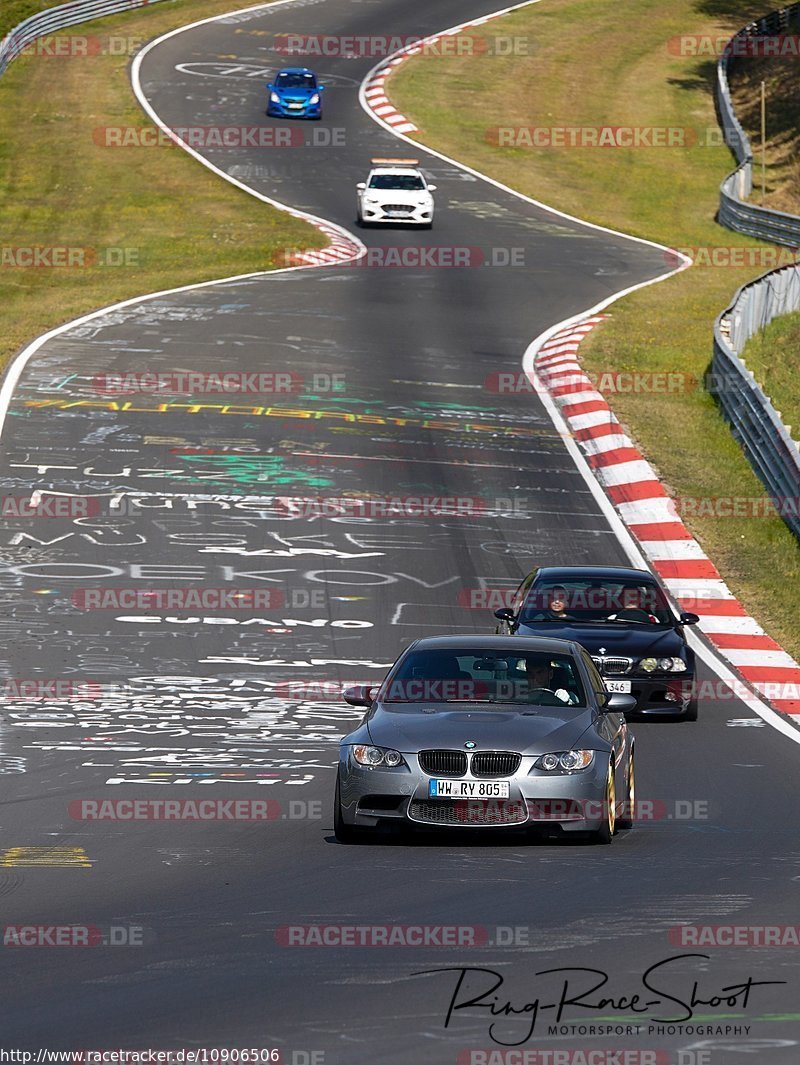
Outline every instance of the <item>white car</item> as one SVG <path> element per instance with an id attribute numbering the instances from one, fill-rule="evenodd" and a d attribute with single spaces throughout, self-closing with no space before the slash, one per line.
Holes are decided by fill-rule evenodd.
<path id="1" fill-rule="evenodd" d="M 417 169 L 418 159 L 371 159 L 372 168 L 366 181 L 357 184 L 357 216 L 359 224 L 411 224 L 431 228 L 433 222 L 434 204 L 432 193 L 437 187 L 428 183 L 421 171 Z"/>

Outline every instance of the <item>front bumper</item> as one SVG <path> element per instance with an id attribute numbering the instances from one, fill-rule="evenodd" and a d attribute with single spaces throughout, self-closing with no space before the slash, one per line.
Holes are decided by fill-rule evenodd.
<path id="1" fill-rule="evenodd" d="M 362 220 L 368 223 L 392 225 L 430 225 L 433 220 L 434 209 L 432 205 L 421 207 L 408 205 L 408 210 L 400 210 L 401 205 L 392 206 L 384 204 L 373 205 L 362 202 L 360 207 Z"/>
<path id="2" fill-rule="evenodd" d="M 269 101 L 267 109 L 267 114 L 273 117 L 300 118 L 321 118 L 321 101 L 313 105 L 306 104 L 299 108 L 291 107 L 283 103 L 276 103 Z"/>
<path id="3" fill-rule="evenodd" d="M 656 677 L 646 677 L 637 675 L 617 676 L 604 676 L 603 680 L 627 680 L 631 682 L 631 693 L 637 700 L 636 709 L 626 716 L 636 716 L 649 717 L 682 715 L 686 712 L 693 697 L 695 682 L 694 676 L 689 672 L 678 675 L 663 675 Z"/>
<path id="4" fill-rule="evenodd" d="M 406 754 L 407 766 L 393 769 L 362 767 L 352 761 L 346 747 L 340 756 L 339 777 L 343 821 L 348 825 L 364 828 L 387 826 L 454 829 L 499 828 L 559 829 L 569 832 L 593 831 L 605 822 L 604 800 L 609 755 L 598 751 L 590 768 L 570 774 L 549 774 L 536 770 L 529 772 L 537 756 L 525 756 L 517 773 L 508 778 L 510 795 L 507 800 L 430 799 L 428 792 L 431 777 L 420 769 L 415 756 Z M 617 793 L 621 796 L 623 783 L 618 770 Z"/>

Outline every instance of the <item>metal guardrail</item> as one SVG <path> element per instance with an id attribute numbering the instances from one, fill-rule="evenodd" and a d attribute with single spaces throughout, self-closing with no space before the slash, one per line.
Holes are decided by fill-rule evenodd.
<path id="1" fill-rule="evenodd" d="M 792 264 L 766 274 L 738 290 L 731 305 L 717 318 L 714 328 L 712 365 L 706 387 L 714 394 L 733 428 L 733 433 L 756 472 L 764 483 L 778 510 L 795 535 L 800 539 L 800 515 L 797 510 L 800 497 L 800 452 L 787 427 L 740 357 L 747 341 L 776 317 L 800 309 L 800 264 Z"/>
<path id="2" fill-rule="evenodd" d="M 800 247 L 800 217 L 755 205 L 747 202 L 752 190 L 753 157 L 749 140 L 735 113 L 729 90 L 728 72 L 731 61 L 739 54 L 747 54 L 747 39 L 785 35 L 793 28 L 800 29 L 800 3 L 795 3 L 749 24 L 732 37 L 717 64 L 716 96 L 719 119 L 728 145 L 732 150 L 740 165 L 721 183 L 718 222 L 732 230 L 794 248 Z"/>
<path id="3" fill-rule="evenodd" d="M 28 17 L 12 29 L 0 42 L 0 76 L 11 62 L 38 38 L 44 37 L 61 29 L 104 16 L 123 12 L 155 3 L 162 0 L 73 0 L 73 2 L 48 9 Z"/>
<path id="4" fill-rule="evenodd" d="M 739 289 L 730 306 L 715 320 L 712 363 L 707 387 L 716 397 L 742 449 L 792 531 L 800 539 L 800 516 L 797 512 L 797 502 L 800 497 L 800 452 L 786 425 L 740 356 L 748 340 L 776 317 L 800 309 L 800 264 L 793 264 L 770 272 Z M 759 49 L 747 43 L 748 38 L 778 37 L 800 27 L 800 1 L 746 25 L 732 38 L 717 64 L 716 97 L 720 124 L 739 165 L 721 184 L 718 222 L 732 230 L 792 248 L 800 248 L 800 217 L 747 203 L 753 187 L 753 158 L 749 139 L 735 113 L 728 85 L 728 69 L 734 57 Z"/>

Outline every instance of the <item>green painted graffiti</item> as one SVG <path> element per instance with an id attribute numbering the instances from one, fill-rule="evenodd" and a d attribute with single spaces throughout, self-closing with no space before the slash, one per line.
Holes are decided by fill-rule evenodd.
<path id="1" fill-rule="evenodd" d="M 332 479 L 312 472 L 288 468 L 286 457 L 280 455 L 258 456 L 236 455 L 180 455 L 182 461 L 202 465 L 202 470 L 194 470 L 176 478 L 194 483 L 221 483 L 287 485 L 296 484 L 318 488 L 330 487 L 334 483 Z M 220 473 L 218 479 L 213 476 L 214 472 Z"/>

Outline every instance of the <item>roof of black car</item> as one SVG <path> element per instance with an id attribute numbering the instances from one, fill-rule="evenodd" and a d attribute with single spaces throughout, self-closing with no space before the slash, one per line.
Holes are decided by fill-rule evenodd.
<path id="1" fill-rule="evenodd" d="M 578 650 L 577 642 L 540 636 L 500 635 L 496 636 L 480 634 L 470 635 L 447 635 L 423 637 L 413 643 L 414 650 L 425 650 L 446 649 L 451 650 L 479 648 L 489 650 L 509 650 L 521 656 L 526 651 L 538 651 L 573 654 Z"/>
<path id="2" fill-rule="evenodd" d="M 657 583 L 656 579 L 650 571 L 628 567 L 598 566 L 568 566 L 564 567 L 540 567 L 536 572 L 537 579 L 544 578 L 548 580 L 566 580 L 570 578 L 593 579 L 601 580 L 606 579 L 633 579 Z"/>

